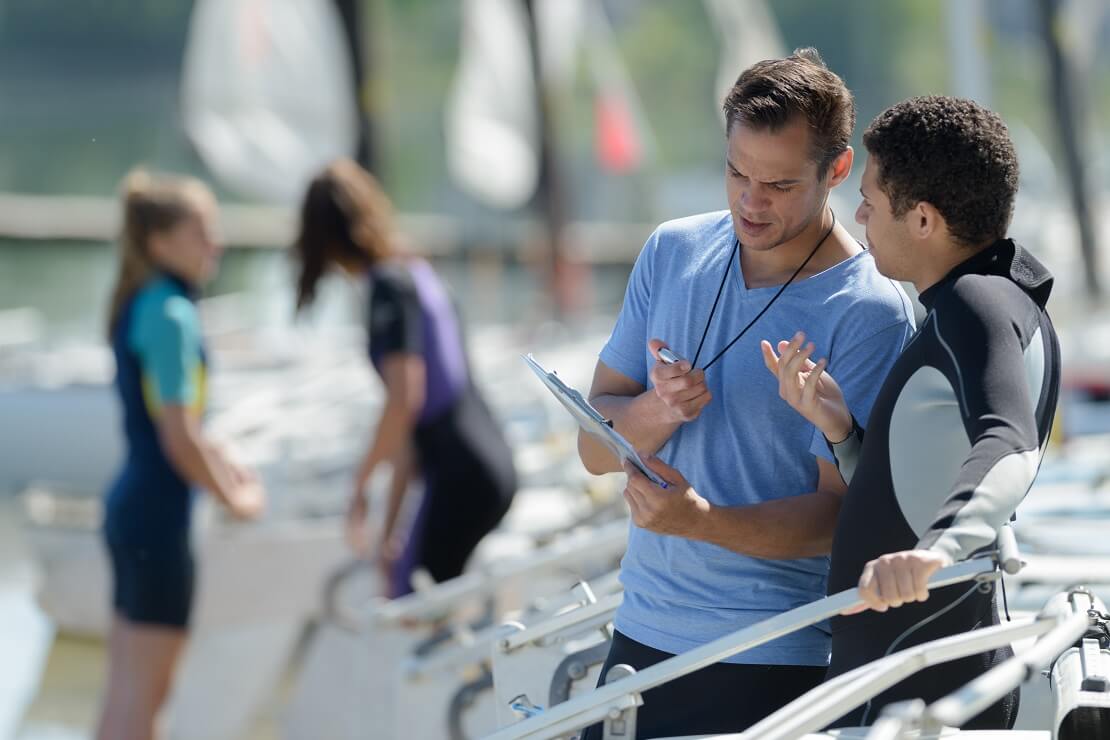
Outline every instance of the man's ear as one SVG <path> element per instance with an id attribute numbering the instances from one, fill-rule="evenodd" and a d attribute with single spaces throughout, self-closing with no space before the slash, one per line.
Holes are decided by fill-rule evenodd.
<path id="1" fill-rule="evenodd" d="M 830 188 L 841 184 L 850 174 L 854 160 L 854 150 L 849 146 L 839 155 L 835 158 L 828 168 L 828 184 Z"/>
<path id="2" fill-rule="evenodd" d="M 906 222 L 911 234 L 918 239 L 927 239 L 936 235 L 941 231 L 946 229 L 946 222 L 938 210 L 930 203 L 926 201 L 920 201 L 906 214 Z"/>

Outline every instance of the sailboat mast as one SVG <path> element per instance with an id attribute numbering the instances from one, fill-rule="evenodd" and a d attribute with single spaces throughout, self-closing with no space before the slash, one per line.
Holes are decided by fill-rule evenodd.
<path id="1" fill-rule="evenodd" d="M 352 71 L 353 94 L 358 117 L 358 135 L 355 159 L 372 173 L 378 174 L 379 158 L 375 143 L 376 128 L 371 98 L 375 68 L 371 33 L 366 32 L 364 21 L 370 11 L 369 7 L 373 0 L 334 0 L 342 24 Z"/>
<path id="2" fill-rule="evenodd" d="M 535 0 L 522 0 L 528 21 L 532 68 L 535 81 L 539 147 L 538 178 L 533 204 L 540 210 L 545 250 L 544 268 L 556 318 L 564 319 L 574 307 L 571 267 L 565 256 L 565 236 L 568 217 L 563 176 L 558 155 L 559 151 L 553 120 L 555 107 L 554 94 L 543 71 L 539 22 Z"/>
<path id="3" fill-rule="evenodd" d="M 1081 151 L 1083 140 L 1081 124 L 1083 119 L 1079 111 L 1080 99 L 1073 88 L 1075 75 L 1060 39 L 1060 4 L 1058 0 L 1040 0 L 1041 24 L 1049 65 L 1049 92 L 1055 122 L 1063 152 L 1066 178 L 1079 236 L 1081 254 L 1085 269 L 1085 280 L 1088 296 L 1096 301 L 1102 295 L 1095 231 L 1089 196 L 1087 174 Z"/>

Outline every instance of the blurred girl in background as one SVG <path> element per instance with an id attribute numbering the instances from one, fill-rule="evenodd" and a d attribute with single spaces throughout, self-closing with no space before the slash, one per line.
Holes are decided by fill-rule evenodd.
<path id="1" fill-rule="evenodd" d="M 296 304 L 299 310 L 313 301 L 319 279 L 331 266 L 369 279 L 368 339 L 370 360 L 385 386 L 386 402 L 376 431 L 356 474 L 348 513 L 347 538 L 356 551 L 369 554 L 367 483 L 380 463 L 389 463 L 393 477 L 387 506 L 381 521 L 378 559 L 391 598 L 410 593 L 412 572 L 424 567 L 437 582 L 458 576 L 478 542 L 498 524 L 508 508 L 517 486 L 511 452 L 495 420 L 472 382 L 459 319 L 446 289 L 427 261 L 400 253 L 394 243 L 390 203 L 373 176 L 351 160 L 338 160 L 313 179 L 303 200 L 301 230 L 295 246 L 300 265 Z M 407 533 L 397 532 L 401 506 L 411 476 L 418 469 L 425 485 L 422 502 Z"/>
<path id="2" fill-rule="evenodd" d="M 201 287 L 215 275 L 221 252 L 216 236 L 217 203 L 202 183 L 186 178 L 154 176 L 138 170 L 127 177 L 123 189 L 123 218 L 119 267 L 108 320 L 108 334 L 117 365 L 115 384 L 122 404 L 127 456 L 121 471 L 107 494 L 103 532 L 112 565 L 114 591 L 107 692 L 97 734 L 98 740 L 145 740 L 154 736 L 157 715 L 170 690 L 174 669 L 184 645 L 194 590 L 194 561 L 190 547 L 190 519 L 195 487 L 210 491 L 236 518 L 249 519 L 261 512 L 265 494 L 254 475 L 231 461 L 205 437 L 200 426 L 206 393 L 206 359 L 195 300 Z"/>

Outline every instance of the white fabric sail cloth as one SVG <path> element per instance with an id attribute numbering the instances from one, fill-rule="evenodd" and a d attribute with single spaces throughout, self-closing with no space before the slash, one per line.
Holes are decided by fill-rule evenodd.
<path id="1" fill-rule="evenodd" d="M 182 89 L 182 109 L 186 134 L 211 172 L 225 186 L 246 197 L 274 203 L 296 203 L 312 175 L 331 159 L 354 154 L 358 133 L 358 113 L 353 91 L 353 73 L 340 18 L 329 0 L 198 0 L 192 15 L 184 62 Z"/>

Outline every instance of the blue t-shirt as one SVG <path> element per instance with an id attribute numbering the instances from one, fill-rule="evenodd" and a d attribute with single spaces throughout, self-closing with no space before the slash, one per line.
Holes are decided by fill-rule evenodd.
<path id="1" fill-rule="evenodd" d="M 911 303 L 897 284 L 879 274 L 869 253 L 862 252 L 818 274 L 791 284 L 763 317 L 705 374 L 713 399 L 696 420 L 680 427 L 657 456 L 682 472 L 699 494 L 715 505 L 739 506 L 814 492 L 818 481 L 817 456 L 833 460 L 822 434 L 780 399 L 777 382 L 764 365 L 758 341 L 788 339 L 801 329 L 816 346 L 814 357 L 829 357 L 829 372 L 836 378 L 856 419 L 867 419 L 878 387 L 914 330 Z M 681 653 L 776 614 L 826 596 L 827 556 L 783 561 L 744 556 L 712 544 L 657 534 L 632 525 L 621 575 L 626 597 L 616 616 L 615 628 L 634 640 L 668 653 Z M 681 356 L 693 359 L 735 243 L 731 216 L 726 210 L 671 221 L 660 226 L 648 240 L 633 269 L 621 313 L 600 358 L 605 365 L 647 387 L 653 359 L 646 342 L 659 337 Z M 731 266 L 697 366 L 707 363 L 768 303 L 780 287 L 746 288 L 737 258 Z M 825 666 L 829 651 L 828 627 L 813 627 L 737 655 L 728 662 Z"/>
<path id="2" fill-rule="evenodd" d="M 116 384 L 123 407 L 123 420 L 128 452 L 123 468 L 107 494 L 105 526 L 110 536 L 119 541 L 153 542 L 183 535 L 188 529 L 193 495 L 189 484 L 179 475 L 162 450 L 157 424 L 164 405 L 180 405 L 192 408 L 198 415 L 203 412 L 206 394 L 206 362 L 199 320 L 189 285 L 171 276 L 158 276 L 147 282 L 123 308 L 113 332 L 112 343 L 117 365 Z"/>

